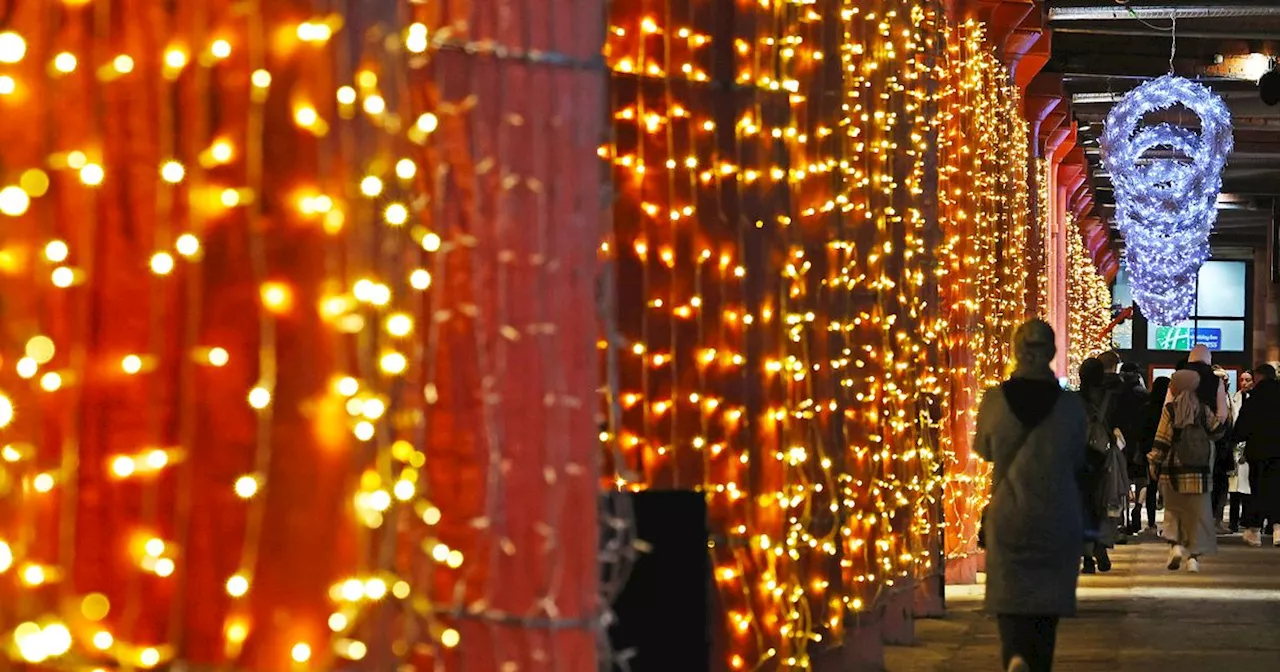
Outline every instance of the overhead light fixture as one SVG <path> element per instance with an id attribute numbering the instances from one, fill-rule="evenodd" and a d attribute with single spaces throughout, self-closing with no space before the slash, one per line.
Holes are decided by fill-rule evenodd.
<path id="1" fill-rule="evenodd" d="M 1252 53 L 1242 58 L 1242 70 L 1245 78 L 1252 81 L 1258 81 L 1265 75 L 1272 70 L 1273 60 L 1271 56 L 1259 53 Z"/>

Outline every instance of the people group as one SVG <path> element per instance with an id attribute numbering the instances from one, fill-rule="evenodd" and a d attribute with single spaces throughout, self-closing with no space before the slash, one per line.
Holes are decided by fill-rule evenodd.
<path id="1" fill-rule="evenodd" d="M 1198 344 L 1171 376 L 1156 378 L 1148 390 L 1137 367 L 1109 351 L 1080 364 L 1078 393 L 1063 390 L 1052 369 L 1056 348 L 1053 329 L 1040 319 L 1021 324 L 1014 336 L 1012 374 L 1006 382 L 986 392 L 980 404 L 974 440 L 974 452 L 992 464 L 991 499 L 982 517 L 980 540 L 986 551 L 986 610 L 997 618 L 1004 669 L 1014 672 L 1051 671 L 1058 619 L 1075 615 L 1078 575 L 1111 570 L 1110 547 L 1144 531 L 1157 534 L 1168 546 L 1166 569 L 1200 572 L 1202 559 L 1217 552 L 1219 534 L 1241 531 L 1248 546 L 1262 546 L 1266 532 L 1280 548 L 1280 406 L 1280 382 L 1272 365 L 1262 364 L 1240 376 L 1238 392 L 1228 395 L 1227 371 L 1213 365 L 1209 348 Z"/>

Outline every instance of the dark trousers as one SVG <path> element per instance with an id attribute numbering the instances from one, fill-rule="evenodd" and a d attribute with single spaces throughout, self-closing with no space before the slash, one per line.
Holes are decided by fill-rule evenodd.
<path id="1" fill-rule="evenodd" d="M 1140 497 L 1135 497 L 1135 502 L 1130 518 L 1130 532 L 1136 534 L 1142 530 L 1142 512 L 1144 508 L 1147 515 L 1148 526 L 1155 527 L 1156 521 L 1158 486 L 1155 481 L 1149 481 L 1147 485 L 1138 487 Z"/>
<path id="2" fill-rule="evenodd" d="M 1247 510 L 1244 514 L 1242 524 L 1248 528 L 1262 528 L 1264 522 L 1274 524 L 1280 521 L 1280 459 L 1270 459 L 1266 460 L 1249 460 L 1249 477 L 1251 493 Z"/>
<path id="3" fill-rule="evenodd" d="M 1056 631 L 1059 621 L 1059 617 L 1015 615 L 998 615 L 997 619 L 1002 649 L 1003 669 L 1007 669 L 1013 656 L 1021 656 L 1028 665 L 1030 672 L 1050 672 L 1052 668 L 1056 638 Z"/>
<path id="4" fill-rule="evenodd" d="M 1238 531 L 1243 517 L 1248 513 L 1250 495 L 1234 492 L 1230 493 L 1229 526 L 1232 531 Z"/>

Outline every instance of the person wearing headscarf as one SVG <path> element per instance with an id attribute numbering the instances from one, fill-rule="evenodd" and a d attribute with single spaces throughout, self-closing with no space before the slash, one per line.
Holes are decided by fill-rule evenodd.
<path id="1" fill-rule="evenodd" d="M 1086 451 L 1087 477 L 1084 485 L 1087 498 L 1085 516 L 1090 529 L 1097 532 L 1097 537 L 1084 545 L 1082 571 L 1087 574 L 1110 571 L 1112 565 L 1107 551 L 1115 544 L 1128 494 L 1128 474 L 1116 437 L 1122 436 L 1117 412 L 1122 392 L 1113 385 L 1107 385 L 1108 380 L 1119 381 L 1118 376 L 1108 377 L 1106 366 L 1099 358 L 1087 358 L 1079 367 L 1079 395 L 1084 404 L 1090 433 L 1087 441 L 1100 444 Z M 1099 432 L 1098 441 L 1094 440 L 1093 431 Z"/>
<path id="2" fill-rule="evenodd" d="M 1185 364 L 1180 363 L 1179 370 L 1192 370 L 1199 374 L 1200 380 L 1196 393 L 1200 400 L 1210 408 L 1218 418 L 1220 424 L 1229 421 L 1230 405 L 1225 382 L 1217 377 L 1213 369 L 1211 352 L 1205 344 L 1198 344 L 1191 351 Z M 1172 391 L 1166 402 L 1172 402 Z"/>
<path id="3" fill-rule="evenodd" d="M 1157 524 L 1156 517 L 1159 490 L 1157 481 L 1149 477 L 1149 464 L 1147 455 L 1152 450 L 1170 385 L 1170 377 L 1160 377 L 1153 381 L 1150 393 L 1142 410 L 1142 428 L 1139 435 L 1136 457 L 1136 465 L 1141 471 L 1141 480 L 1132 520 L 1141 523 L 1141 509 L 1145 508 L 1147 516 L 1147 530 L 1154 530 Z"/>
<path id="4" fill-rule="evenodd" d="M 1164 537 L 1170 546 L 1167 568 L 1175 571 L 1185 564 L 1189 572 L 1199 572 L 1200 558 L 1217 552 L 1216 527 L 1211 508 L 1212 442 L 1221 436 L 1225 428 L 1221 420 L 1196 391 L 1202 387 L 1201 376 L 1191 365 L 1171 376 L 1170 388 L 1171 402 L 1166 405 L 1161 417 L 1149 459 L 1152 469 L 1158 472 L 1159 485 L 1165 504 Z"/>
<path id="5" fill-rule="evenodd" d="M 987 574 L 985 610 L 996 616 L 1001 637 L 1003 670 L 1051 671 L 1059 618 L 1075 616 L 1081 542 L 1085 530 L 1079 478 L 1085 462 L 1085 411 L 1079 396 L 1063 392 L 1050 366 L 1056 352 L 1054 330 L 1044 321 L 1032 320 L 1020 326 L 1014 336 L 1015 369 L 1008 380 L 984 393 L 979 409 L 973 450 L 983 459 L 993 463 L 990 502 L 983 519 Z"/>

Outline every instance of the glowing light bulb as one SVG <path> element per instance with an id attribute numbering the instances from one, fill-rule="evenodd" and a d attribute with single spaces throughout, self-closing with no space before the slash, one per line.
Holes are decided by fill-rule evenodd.
<path id="1" fill-rule="evenodd" d="M 386 373 L 393 375 L 403 373 L 407 366 L 407 360 L 403 354 L 396 352 L 390 352 L 383 355 L 380 361 L 380 367 Z"/>
<path id="2" fill-rule="evenodd" d="M 10 216 L 19 216 L 23 214 L 28 210 L 30 203 L 30 199 L 27 193 L 19 187 L 15 186 L 8 186 L 0 190 L 0 213 Z"/>
<path id="3" fill-rule="evenodd" d="M 375 176 L 367 176 L 361 180 L 360 187 L 362 194 L 369 197 L 376 197 L 383 191 L 383 184 L 381 179 Z"/>
<path id="4" fill-rule="evenodd" d="M 311 648 L 308 644 L 302 643 L 296 643 L 291 650 L 291 656 L 294 661 L 298 663 L 305 663 L 310 660 L 312 653 Z"/>
<path id="5" fill-rule="evenodd" d="M 398 337 L 403 337 L 408 335 L 413 330 L 413 321 L 411 317 L 404 313 L 395 313 L 388 317 L 386 321 L 386 330 L 392 335 Z"/>
<path id="6" fill-rule="evenodd" d="M 136 470 L 136 462 L 132 457 L 126 456 L 118 456 L 112 461 L 111 468 L 113 473 L 118 477 L 125 478 L 134 474 Z"/>
<path id="7" fill-rule="evenodd" d="M 365 582 L 364 587 L 364 593 L 367 598 L 371 600 L 381 600 L 387 594 L 388 588 L 386 582 L 379 578 L 372 578 Z"/>
<path id="8" fill-rule="evenodd" d="M 367 96 L 364 101 L 363 106 L 364 111 L 369 114 L 374 116 L 382 114 L 386 109 L 385 99 L 376 94 Z"/>
<path id="9" fill-rule="evenodd" d="M 270 86 L 272 81 L 272 77 L 268 71 L 261 69 L 254 71 L 251 76 L 251 82 L 253 86 L 260 89 L 264 89 Z"/>
<path id="10" fill-rule="evenodd" d="M 428 233 L 423 237 L 422 246 L 427 252 L 434 252 L 439 250 L 441 245 L 441 238 L 436 233 Z"/>
<path id="11" fill-rule="evenodd" d="M 254 476 L 246 475 L 237 479 L 234 486 L 235 491 L 238 496 L 244 499 L 252 498 L 258 491 L 259 486 L 258 481 Z"/>
<path id="12" fill-rule="evenodd" d="M 44 251 L 45 258 L 49 261 L 55 263 L 60 263 L 66 260 L 69 253 L 69 249 L 66 243 L 60 240 L 53 240 L 46 244 Z"/>
<path id="13" fill-rule="evenodd" d="M 185 169 L 181 164 L 175 161 L 169 161 L 162 165 L 161 170 L 161 175 L 164 180 L 171 184 L 175 184 L 181 182 L 185 175 Z"/>
<path id="14" fill-rule="evenodd" d="M 15 412 L 13 404 L 7 395 L 0 393 L 0 427 L 6 427 L 11 424 L 15 416 Z"/>
<path id="15" fill-rule="evenodd" d="M 438 127 L 438 118 L 433 113 L 425 113 L 420 115 L 416 122 L 416 126 L 422 133 L 433 133 Z"/>
<path id="16" fill-rule="evenodd" d="M 167 452 L 161 449 L 153 449 L 147 453 L 145 460 L 148 468 L 155 470 L 161 469 L 168 464 L 169 456 Z"/>
<path id="17" fill-rule="evenodd" d="M 234 147 L 228 140 L 217 140 L 210 148 L 210 155 L 217 163 L 227 163 L 233 158 L 234 152 Z"/>
<path id="18" fill-rule="evenodd" d="M 249 403 L 254 409 L 261 410 L 266 408 L 271 403 L 271 394 L 266 388 L 258 386 L 252 389 L 248 396 Z"/>
<path id="19" fill-rule="evenodd" d="M 29 564 L 23 569 L 22 576 L 23 581 L 29 585 L 34 586 L 43 584 L 46 580 L 46 572 L 42 566 L 35 564 Z"/>
<path id="20" fill-rule="evenodd" d="M 154 667 L 160 663 L 160 654 L 158 650 L 149 646 L 148 648 L 143 649 L 139 656 L 139 661 L 142 666 L 149 668 Z"/>
<path id="21" fill-rule="evenodd" d="M 104 651 L 111 648 L 114 643 L 114 638 L 108 631 L 98 631 L 93 637 L 93 645 L 98 649 Z"/>
<path id="22" fill-rule="evenodd" d="M 229 595 L 233 597 L 243 597 L 248 591 L 249 587 L 249 583 L 247 578 L 240 574 L 235 574 L 226 581 L 226 589 Z"/>
<path id="23" fill-rule="evenodd" d="M 55 372 L 50 372 L 43 375 L 40 380 L 40 385 L 42 389 L 48 392 L 54 392 L 61 388 L 62 384 L 62 380 L 61 375 Z"/>
<path id="24" fill-rule="evenodd" d="M 158 275 L 166 275 L 173 271 L 175 262 L 173 256 L 166 252 L 158 252 L 152 256 L 150 263 L 151 270 Z"/>
<path id="25" fill-rule="evenodd" d="M 100 165 L 91 163 L 85 165 L 80 169 L 79 174 L 81 181 L 86 185 L 91 186 L 95 186 L 99 185 L 103 182 L 105 175 L 104 169 Z"/>
<path id="26" fill-rule="evenodd" d="M 191 257 L 197 254 L 200 249 L 200 243 L 198 238 L 191 234 L 183 234 L 177 240 L 175 246 L 178 253 L 186 257 Z"/>
<path id="27" fill-rule="evenodd" d="M 340 104 L 347 105 L 353 105 L 357 99 L 357 93 L 354 88 L 347 86 L 342 86 L 337 91 L 337 99 Z"/>
<path id="28" fill-rule="evenodd" d="M 208 362 L 213 366 L 218 367 L 225 366 L 229 361 L 229 355 L 227 351 L 220 347 L 214 347 L 209 350 L 208 355 Z"/>
<path id="29" fill-rule="evenodd" d="M 400 159 L 396 164 L 395 171 L 398 177 L 404 180 L 412 179 L 417 174 L 417 166 L 411 159 Z"/>
<path id="30" fill-rule="evenodd" d="M 172 70 L 180 70 L 185 67 L 188 61 L 187 54 L 182 50 L 174 48 L 166 51 L 164 55 L 164 60 L 166 67 Z"/>
<path id="31" fill-rule="evenodd" d="M 415 269 L 410 276 L 410 283 L 413 288 L 419 290 L 425 290 L 430 287 L 432 278 L 429 271 L 422 269 Z"/>
<path id="32" fill-rule="evenodd" d="M 63 288 L 67 288 L 73 285 L 76 279 L 75 272 L 67 267 L 63 266 L 57 268 L 52 272 L 51 277 L 52 282 L 56 287 Z"/>
<path id="33" fill-rule="evenodd" d="M 441 644 L 447 648 L 455 648 L 460 642 L 460 634 L 454 629 L 448 627 L 441 635 Z"/>
<path id="34" fill-rule="evenodd" d="M 150 538 L 144 545 L 144 550 L 149 556 L 158 558 L 164 554 L 166 547 L 164 541 L 158 538 Z"/>
<path id="35" fill-rule="evenodd" d="M 113 60 L 113 67 L 119 74 L 127 74 L 133 71 L 134 67 L 134 61 L 130 56 L 123 54 L 116 56 Z"/>
<path id="36" fill-rule="evenodd" d="M 25 57 L 27 46 L 25 40 L 19 35 L 12 31 L 0 32 L 0 62 L 11 64 L 20 62 Z"/>
<path id="37" fill-rule="evenodd" d="M 287 311 L 292 303 L 292 293 L 288 286 L 278 282 L 271 282 L 263 284 L 261 294 L 264 306 L 270 311 L 274 313 L 281 313 Z"/>
<path id="38" fill-rule="evenodd" d="M 224 39 L 217 39 L 211 45 L 210 52 L 215 58 L 222 59 L 228 58 L 231 54 L 232 48 L 230 43 Z"/>
<path id="39" fill-rule="evenodd" d="M 33 480 L 33 486 L 38 492 L 45 493 L 50 492 L 56 483 L 52 475 L 48 473 L 40 473 Z"/>
<path id="40" fill-rule="evenodd" d="M 404 205 L 397 203 L 393 203 L 387 207 L 384 213 L 384 217 L 387 223 L 394 226 L 400 226 L 405 224 L 408 218 L 408 210 Z"/>
<path id="41" fill-rule="evenodd" d="M 123 371 L 128 374 L 136 374 L 140 372 L 142 368 L 142 361 L 139 356 L 131 354 L 124 357 L 121 364 Z"/>
<path id="42" fill-rule="evenodd" d="M 61 52 L 54 58 L 54 67 L 57 71 L 65 74 L 74 72 L 78 64 L 77 57 L 68 52 Z"/>
<path id="43" fill-rule="evenodd" d="M 301 107 L 295 111 L 295 120 L 298 125 L 305 128 L 309 128 L 315 126 L 319 119 L 317 111 L 311 107 Z"/>

